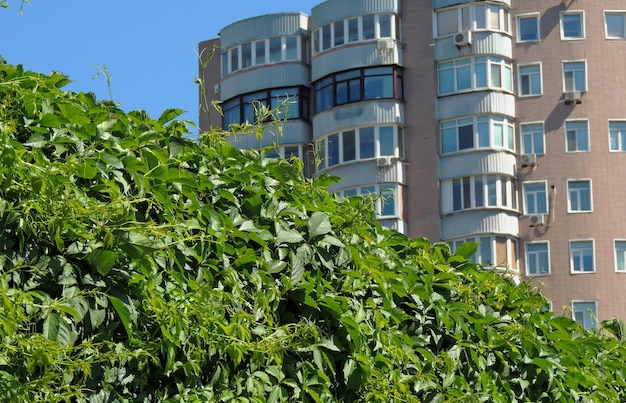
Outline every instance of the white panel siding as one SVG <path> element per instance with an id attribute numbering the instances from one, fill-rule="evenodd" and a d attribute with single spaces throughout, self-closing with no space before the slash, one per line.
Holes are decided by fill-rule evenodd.
<path id="1" fill-rule="evenodd" d="M 324 170 L 323 172 L 338 176 L 342 178 L 340 182 L 328 188 L 330 192 L 336 192 L 343 189 L 351 188 L 369 185 L 387 183 L 395 183 L 406 184 L 406 165 L 399 159 L 393 157 L 391 166 L 385 167 L 377 167 L 377 159 L 356 162 L 348 164 L 337 165 L 329 169 Z"/>
<path id="2" fill-rule="evenodd" d="M 439 158 L 438 169 L 438 177 L 442 180 L 466 176 L 482 174 L 500 174 L 512 176 L 516 176 L 516 157 L 514 153 L 503 151 L 480 151 L 478 152 L 471 152 L 442 157 Z"/>
<path id="3" fill-rule="evenodd" d="M 300 12 L 287 12 L 281 13 L 270 14 L 254 17 L 238 21 L 224 28 L 220 31 L 221 45 L 225 48 L 230 48 L 239 44 L 261 39 L 266 38 L 287 35 L 294 35 L 298 34 L 308 36 L 308 16 Z"/>
<path id="4" fill-rule="evenodd" d="M 282 133 L 280 133 L 278 126 L 269 126 L 263 131 L 263 135 L 260 144 L 262 146 L 267 146 L 275 144 L 279 145 L 297 143 L 307 144 L 311 142 L 311 127 L 309 123 L 301 120 L 287 121 L 282 123 Z M 238 148 L 246 149 L 259 148 L 259 140 L 254 133 L 248 134 L 237 134 L 227 137 L 228 142 Z"/>
<path id="5" fill-rule="evenodd" d="M 314 116 L 313 121 L 314 132 L 312 136 L 316 139 L 326 134 L 336 132 L 355 127 L 360 127 L 387 124 L 402 124 L 404 121 L 404 105 L 398 101 L 388 100 L 377 100 L 375 101 L 364 101 L 332 108 L 322 112 Z"/>
<path id="6" fill-rule="evenodd" d="M 512 38 L 505 34 L 497 32 L 481 31 L 474 31 L 472 34 L 472 42 L 471 46 L 467 46 L 457 47 L 454 42 L 454 35 L 445 37 L 439 39 L 435 39 L 435 45 L 434 50 L 435 60 L 438 61 L 473 55 L 494 55 L 512 59 Z"/>
<path id="7" fill-rule="evenodd" d="M 312 59 L 311 66 L 311 80 L 315 81 L 329 74 L 359 67 L 370 67 L 382 65 L 402 64 L 401 50 L 398 46 L 397 42 L 392 50 L 382 49 L 378 49 L 378 40 L 370 42 L 340 47 L 321 53 Z"/>
<path id="8" fill-rule="evenodd" d="M 259 90 L 282 87 L 299 86 L 297 85 L 309 86 L 309 69 L 307 65 L 297 62 L 287 62 L 283 63 L 265 65 L 258 68 L 243 70 L 237 73 L 230 75 L 220 82 L 221 100 L 227 100 L 235 96 L 245 93 L 253 92 Z"/>
<path id="9" fill-rule="evenodd" d="M 442 8 L 455 5 L 471 3 L 474 0 L 432 0 L 432 7 L 435 9 Z M 510 0 L 492 0 L 490 1 L 503 3 L 510 6 L 511 2 Z"/>
<path id="10" fill-rule="evenodd" d="M 441 220 L 441 239 L 451 239 L 465 237 L 475 234 L 487 234 L 491 233 L 518 236 L 519 232 L 518 217 L 517 213 L 495 209 L 491 210 L 484 209 L 480 210 L 464 212 L 442 217 Z"/>
<path id="11" fill-rule="evenodd" d="M 352 0 L 327 0 L 312 8 L 311 25 L 311 31 L 328 23 L 341 19 L 363 15 L 388 12 L 395 13 L 399 13 L 399 0 L 362 0 L 358 1 Z"/>
<path id="12" fill-rule="evenodd" d="M 438 98 L 437 103 L 437 119 L 442 120 L 477 114 L 499 114 L 511 117 L 515 117 L 515 96 L 512 94 L 493 91 L 478 91 L 461 94 L 442 97 Z"/>

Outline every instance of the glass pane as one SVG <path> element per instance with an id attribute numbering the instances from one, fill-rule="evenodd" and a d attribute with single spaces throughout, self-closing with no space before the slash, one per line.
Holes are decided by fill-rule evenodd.
<path id="1" fill-rule="evenodd" d="M 532 17 L 522 17 L 518 19 L 519 33 L 519 40 L 524 41 L 529 41 L 538 40 L 537 23 L 538 18 L 534 16 Z"/>
<path id="2" fill-rule="evenodd" d="M 394 127 L 390 126 L 379 127 L 380 154 L 380 155 L 387 156 L 395 156 L 394 137 Z"/>
<path id="3" fill-rule="evenodd" d="M 231 72 L 235 72 L 235 71 L 239 70 L 239 49 L 238 47 L 230 50 L 230 62 Z"/>
<path id="4" fill-rule="evenodd" d="M 334 46 L 339 46 L 344 44 L 345 43 L 344 34 L 344 21 L 342 20 L 338 21 L 333 24 L 334 32 Z"/>
<path id="5" fill-rule="evenodd" d="M 379 15 L 379 37 L 384 38 L 388 38 L 392 37 L 392 29 L 391 18 L 392 16 L 388 14 L 383 14 L 385 15 Z"/>
<path id="6" fill-rule="evenodd" d="M 346 82 L 341 82 L 336 84 L 336 88 L 335 92 L 336 96 L 336 104 L 339 105 L 344 104 L 348 102 L 348 83 Z"/>
<path id="7" fill-rule="evenodd" d="M 459 149 L 461 150 L 475 147 L 474 146 L 473 125 L 468 125 L 466 126 L 461 126 L 458 128 L 459 142 Z"/>
<path id="8" fill-rule="evenodd" d="M 395 209 L 396 203 L 397 193 L 395 187 L 391 187 L 387 188 L 383 188 L 381 192 L 382 197 L 381 204 L 381 216 L 392 216 L 396 215 L 396 207 Z"/>
<path id="9" fill-rule="evenodd" d="M 457 151 L 456 132 L 456 128 L 447 128 L 442 130 L 442 153 L 448 153 Z"/>
<path id="10" fill-rule="evenodd" d="M 360 159 L 373 158 L 375 155 L 375 142 L 374 127 L 369 127 L 367 128 L 361 128 L 359 132 L 360 142 Z"/>
<path id="11" fill-rule="evenodd" d="M 368 15 L 362 17 L 363 31 L 363 39 L 366 40 L 375 38 L 375 19 L 374 15 Z"/>
<path id="12" fill-rule="evenodd" d="M 452 10 L 442 11 L 437 13 L 437 32 L 438 36 L 448 35 L 458 32 L 458 13 L 457 9 L 450 9 Z"/>
<path id="13" fill-rule="evenodd" d="M 228 64 L 229 60 L 228 52 L 226 52 L 222 54 L 222 77 L 224 77 L 229 74 Z"/>
<path id="14" fill-rule="evenodd" d="M 489 123 L 487 122 L 479 122 L 477 125 L 479 141 L 479 147 L 489 147 L 490 143 L 489 138 Z"/>
<path id="15" fill-rule="evenodd" d="M 605 17 L 606 23 L 607 37 L 612 38 L 625 38 L 625 23 L 624 25 L 625 15 L 623 14 L 606 14 Z"/>
<path id="16" fill-rule="evenodd" d="M 486 59 L 484 58 L 477 58 L 475 61 L 475 78 L 476 84 L 475 84 L 477 88 L 483 88 L 487 87 L 487 80 Z"/>
<path id="17" fill-rule="evenodd" d="M 356 160 L 355 130 L 351 130 L 343 133 L 343 162 L 349 161 Z"/>
<path id="18" fill-rule="evenodd" d="M 276 38 L 271 38 L 270 41 L 270 62 L 280 62 L 282 59 L 282 38 L 278 37 Z"/>
<path id="19" fill-rule="evenodd" d="M 331 46 L 331 27 L 330 25 L 326 25 L 322 27 L 322 50 L 326 50 L 330 48 Z"/>
<path id="20" fill-rule="evenodd" d="M 332 166 L 337 164 L 340 162 L 339 157 L 339 143 L 338 134 L 335 134 L 328 137 L 328 166 Z"/>
<path id="21" fill-rule="evenodd" d="M 582 14 L 562 14 L 562 26 L 563 36 L 567 38 L 578 38 L 582 37 Z"/>
<path id="22" fill-rule="evenodd" d="M 485 6 L 483 5 L 478 5 L 474 7 L 475 18 L 476 28 L 479 29 L 485 29 L 486 27 L 486 13 Z"/>
<path id="23" fill-rule="evenodd" d="M 499 13 L 500 9 L 499 6 L 491 5 L 489 7 L 488 5 L 489 20 L 489 24 L 491 29 L 500 29 L 500 20 Z"/>
<path id="24" fill-rule="evenodd" d="M 504 140 L 503 125 L 501 124 L 494 124 L 493 127 L 494 142 L 494 146 L 499 147 L 503 147 L 504 145 Z"/>
<path id="25" fill-rule="evenodd" d="M 461 179 L 454 179 L 452 188 L 453 194 L 453 211 L 458 211 L 462 209 L 461 183 Z"/>
<path id="26" fill-rule="evenodd" d="M 379 76 L 365 77 L 364 80 L 365 99 L 393 98 L 394 94 L 393 87 L 393 75 L 388 75 L 386 76 Z"/>
<path id="27" fill-rule="evenodd" d="M 294 36 L 290 36 L 285 38 L 286 50 L 286 59 L 284 60 L 291 61 L 297 61 L 298 59 L 298 40 L 299 38 Z"/>
<path id="28" fill-rule="evenodd" d="M 446 94 L 455 92 L 454 83 L 454 68 L 449 68 L 441 69 L 440 67 L 439 74 L 439 94 Z"/>
<path id="29" fill-rule="evenodd" d="M 497 204 L 497 190 L 496 192 L 497 177 L 493 176 L 494 175 L 490 175 L 487 177 L 488 206 L 496 206 Z"/>
<path id="30" fill-rule="evenodd" d="M 357 18 L 353 18 L 348 20 L 348 41 L 351 42 L 355 42 L 359 40 L 358 29 L 358 20 Z"/>
<path id="31" fill-rule="evenodd" d="M 251 43 L 247 43 L 242 45 L 242 68 L 247 68 L 252 66 L 252 45 Z"/>
<path id="32" fill-rule="evenodd" d="M 463 208 L 466 209 L 471 208 L 471 182 L 469 177 L 465 177 L 462 181 L 463 191 Z"/>
<path id="33" fill-rule="evenodd" d="M 502 87 L 501 66 L 498 64 L 490 64 L 491 82 L 491 86 L 494 87 Z"/>
<path id="34" fill-rule="evenodd" d="M 457 89 L 462 90 L 471 88 L 471 71 L 470 66 L 463 66 L 457 68 Z"/>
<path id="35" fill-rule="evenodd" d="M 480 207 L 484 206 L 484 185 L 482 176 L 479 176 L 474 178 L 474 185 L 475 205 L 476 207 Z"/>
<path id="36" fill-rule="evenodd" d="M 255 64 L 257 65 L 261 65 L 266 63 L 265 50 L 265 45 L 266 45 L 265 41 L 258 41 L 256 42 L 255 43 L 255 52 L 256 50 L 255 59 Z"/>

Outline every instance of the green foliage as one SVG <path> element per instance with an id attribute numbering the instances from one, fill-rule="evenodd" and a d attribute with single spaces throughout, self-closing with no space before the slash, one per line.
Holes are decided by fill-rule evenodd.
<path id="1" fill-rule="evenodd" d="M 44 77 L 3 63 L 0 76 L 0 401 L 17 402 L 289 402 L 616 402 L 625 400 L 623 365 L 626 350 L 620 340 L 584 330 L 567 318 L 551 318 L 543 298 L 525 284 L 517 286 L 505 278 L 465 260 L 476 248 L 469 244 L 453 256 L 446 244 L 434 244 L 382 229 L 375 220 L 370 199 L 352 198 L 342 202 L 324 190 L 333 178 L 303 179 L 300 163 L 266 158 L 261 152 L 236 150 L 225 142 L 221 132 L 206 133 L 197 143 L 185 138 L 186 123 L 175 120 L 181 111 L 167 110 L 156 121 L 142 112 L 124 113 L 111 102 L 97 102 L 91 94 L 63 92 L 67 78 L 59 74 Z"/>

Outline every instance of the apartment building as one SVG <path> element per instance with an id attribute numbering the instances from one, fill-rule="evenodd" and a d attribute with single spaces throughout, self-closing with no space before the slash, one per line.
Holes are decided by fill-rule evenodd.
<path id="1" fill-rule="evenodd" d="M 215 59 L 199 70 L 206 80 L 205 93 L 222 102 L 223 116 L 200 114 L 201 129 L 253 121 L 260 104 L 276 109 L 279 117 L 286 119 L 280 133 L 271 125 L 260 139 L 253 135 L 232 136 L 232 142 L 243 149 L 274 145 L 276 154 L 303 158 L 308 176 L 327 171 L 343 179 L 329 190 L 343 196 L 378 194 L 377 215 L 383 224 L 413 237 L 422 236 L 447 242 L 454 248 L 466 241 L 481 242 L 474 259 L 501 272 L 540 284 L 556 315 L 570 315 L 586 327 L 596 327 L 599 321 L 613 317 L 626 318 L 626 199 L 626 106 L 620 102 L 626 91 L 626 8 L 621 0 L 480 0 L 325 0 L 313 8 L 309 15 L 299 12 L 271 14 L 238 21 L 223 28 L 219 38 L 200 43 L 200 51 L 217 45 Z"/>

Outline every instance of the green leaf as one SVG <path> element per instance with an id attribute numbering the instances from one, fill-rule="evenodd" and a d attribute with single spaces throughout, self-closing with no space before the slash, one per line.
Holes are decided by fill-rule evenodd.
<path id="1" fill-rule="evenodd" d="M 132 333 L 131 310 L 129 306 L 120 299 L 111 295 L 107 295 L 108 299 L 116 312 L 122 323 L 128 337 L 131 337 Z"/>
<path id="2" fill-rule="evenodd" d="M 465 242 L 460 245 L 456 250 L 456 255 L 468 259 L 474 254 L 480 245 L 480 243 L 476 242 Z"/>
<path id="3" fill-rule="evenodd" d="M 332 230 L 330 222 L 328 215 L 322 212 L 314 212 L 310 218 L 308 223 L 309 237 L 309 241 L 318 236 L 327 234 Z"/>
<path id="4" fill-rule="evenodd" d="M 87 255 L 86 258 L 87 261 L 91 267 L 96 269 L 101 275 L 105 276 L 111 271 L 115 264 L 117 259 L 117 253 L 100 249 L 97 249 Z"/>
<path id="5" fill-rule="evenodd" d="M 86 160 L 81 162 L 81 163 L 77 165 L 76 174 L 78 177 L 86 179 L 93 179 L 97 174 L 97 169 L 94 164 L 92 160 Z"/>
<path id="6" fill-rule="evenodd" d="M 300 232 L 293 230 L 287 230 L 279 229 L 276 238 L 276 243 L 280 244 L 287 243 L 299 243 L 304 241 L 304 239 Z"/>

